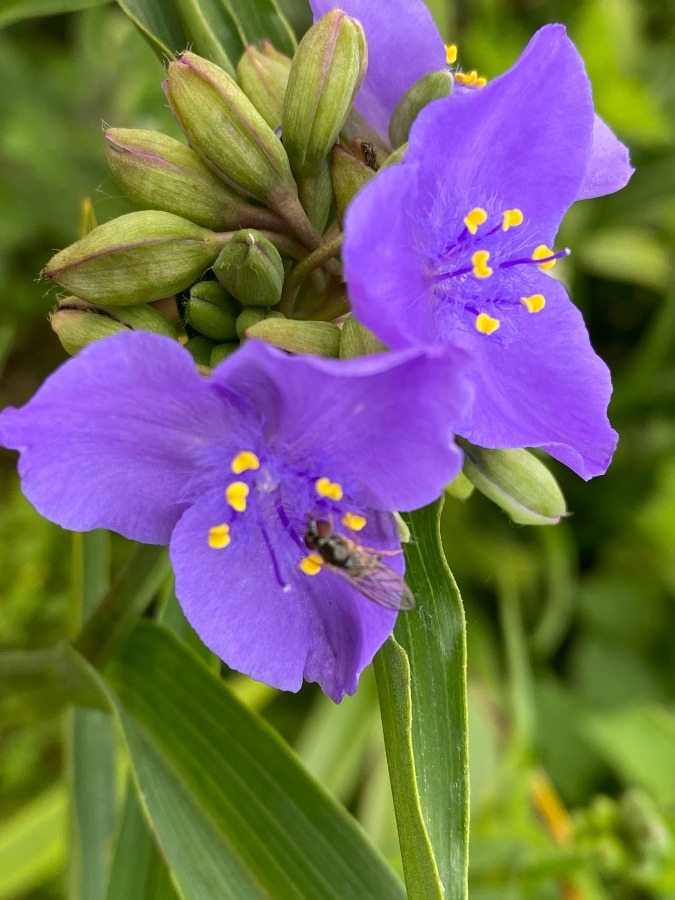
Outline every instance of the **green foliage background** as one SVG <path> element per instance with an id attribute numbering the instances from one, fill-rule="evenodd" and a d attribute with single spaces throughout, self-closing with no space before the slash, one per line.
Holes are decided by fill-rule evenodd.
<path id="1" fill-rule="evenodd" d="M 555 528 L 518 528 L 481 497 L 446 501 L 442 528 L 446 554 L 465 598 L 469 641 L 471 786 L 471 898 L 675 897 L 675 299 L 672 250 L 675 243 L 675 82 L 672 75 L 674 0 L 456 0 L 429 0 L 446 38 L 459 44 L 461 63 L 491 78 L 511 63 L 539 24 L 564 21 L 587 63 L 599 112 L 630 147 L 637 172 L 627 189 L 614 197 L 578 204 L 565 223 L 561 243 L 574 249 L 563 273 L 588 322 L 595 347 L 611 367 L 616 388 L 610 414 L 622 440 L 609 474 L 587 485 L 556 466 L 572 515 Z M 91 196 L 99 222 L 128 211 L 104 165 L 101 125 L 154 128 L 177 135 L 161 91 L 162 65 L 116 6 L 99 5 L 75 14 L 10 23 L 16 3 L 0 2 L 2 77 L 0 114 L 0 406 L 23 403 L 64 355 L 47 324 L 55 296 L 36 276 L 53 251 L 78 237 L 81 199 Z M 400 866 L 374 680 L 368 671 L 356 696 L 335 707 L 310 686 L 296 696 L 284 695 L 229 675 L 238 696 L 267 717 L 326 786 L 354 813 L 388 859 Z M 63 896 L 67 837 L 64 717 L 38 718 L 28 703 L 0 724 L 0 898 Z M 21 496 L 10 453 L 0 459 L 0 644 L 5 647 L 46 647 L 69 632 L 70 536 L 40 518 Z M 302 0 L 282 3 L 300 34 L 310 18 Z M 37 17 L 59 4 L 32 3 Z M 172 896 L 160 873 L 157 897 Z M 127 548 L 121 538 L 112 548 L 120 560 Z"/>

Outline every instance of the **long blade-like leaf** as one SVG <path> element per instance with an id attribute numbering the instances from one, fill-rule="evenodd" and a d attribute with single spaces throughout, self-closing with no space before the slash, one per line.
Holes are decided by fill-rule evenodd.
<path id="1" fill-rule="evenodd" d="M 0 0 L 0 28 L 23 19 L 78 11 L 107 2 L 109 0 Z"/>
<path id="2" fill-rule="evenodd" d="M 468 846 L 468 815 L 469 811 L 465 620 L 459 592 L 445 561 L 440 543 L 439 522 L 442 500 L 407 517 L 412 540 L 406 547 L 406 578 L 417 599 L 416 610 L 398 616 L 394 639 L 379 654 L 376 669 L 385 737 L 408 892 L 410 898 L 451 897 L 458 900 L 467 896 Z"/>
<path id="3" fill-rule="evenodd" d="M 181 893 L 192 900 L 207 898 L 254 898 L 319 897 L 340 900 L 404 898 L 403 887 L 354 821 L 302 767 L 288 747 L 265 722 L 240 704 L 214 674 L 170 632 L 155 624 L 142 621 L 106 669 L 109 699 L 121 725 L 147 816 Z"/>

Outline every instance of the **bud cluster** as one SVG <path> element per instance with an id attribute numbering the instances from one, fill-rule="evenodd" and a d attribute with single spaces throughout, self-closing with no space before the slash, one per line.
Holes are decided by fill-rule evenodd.
<path id="1" fill-rule="evenodd" d="M 380 168 L 401 160 L 414 118 L 428 103 L 451 94 L 454 79 L 448 69 L 425 75 L 402 96 L 392 115 L 389 130 L 391 149 L 382 146 L 352 107 L 366 74 L 369 56 L 361 23 L 335 8 L 309 28 L 292 60 L 267 43 L 248 47 L 237 65 L 236 79 L 210 60 L 187 51 L 169 64 L 163 90 L 187 143 L 153 131 L 111 127 L 107 132 L 107 160 L 117 185 L 139 210 L 96 227 L 48 261 L 43 274 L 66 291 L 50 321 L 66 352 L 75 354 L 88 343 L 122 330 L 144 329 L 183 341 L 199 365 L 212 368 L 252 336 L 292 353 L 306 353 L 342 359 L 382 352 L 388 349 L 351 316 L 340 258 L 343 222 L 348 205 Z M 564 502 L 551 478 L 534 458 L 521 451 L 468 453 L 464 479 L 502 506 L 516 522 L 554 522 L 564 515 Z"/>

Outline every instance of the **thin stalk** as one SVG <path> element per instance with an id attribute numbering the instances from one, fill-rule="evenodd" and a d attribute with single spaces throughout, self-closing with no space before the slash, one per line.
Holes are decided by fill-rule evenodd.
<path id="1" fill-rule="evenodd" d="M 323 266 L 340 252 L 343 240 L 343 232 L 324 243 L 295 266 L 287 277 L 285 281 L 281 299 L 278 305 L 279 310 L 288 316 L 292 315 L 294 302 L 298 292 L 305 279 L 315 271 Z"/>

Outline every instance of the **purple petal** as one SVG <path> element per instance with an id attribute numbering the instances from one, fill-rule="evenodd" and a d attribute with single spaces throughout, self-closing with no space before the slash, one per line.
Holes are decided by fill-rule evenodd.
<path id="1" fill-rule="evenodd" d="M 623 188 L 628 182 L 634 171 L 630 164 L 628 148 L 620 142 L 606 124 L 596 115 L 594 120 L 592 150 L 582 186 L 577 199 L 588 199 L 613 193 Z"/>
<path id="2" fill-rule="evenodd" d="M 461 467 L 461 455 L 453 442 L 453 425 L 462 416 L 470 401 L 470 392 L 463 374 L 468 360 L 461 351 L 442 347 L 413 349 L 351 360 L 328 360 L 315 357 L 291 357 L 260 342 L 251 341 L 214 370 L 213 382 L 228 385 L 254 400 L 265 426 L 270 448 L 284 454 L 288 460 L 299 465 L 306 459 L 335 459 L 340 475 L 351 484 L 363 486 L 362 500 L 372 508 L 392 510 L 414 509 L 434 500 Z"/>
<path id="3" fill-rule="evenodd" d="M 213 492 L 199 499 L 180 519 L 171 539 L 171 558 L 176 577 L 176 592 L 186 616 L 204 643 L 231 667 L 261 681 L 284 690 L 298 691 L 304 678 L 316 682 L 337 702 L 356 689 L 358 676 L 393 629 L 396 615 L 358 594 L 346 581 L 327 570 L 308 577 L 297 568 L 303 553 L 291 541 L 277 520 L 264 521 L 266 533 L 274 549 L 277 564 L 291 589 L 284 590 L 278 582 L 266 542 L 252 508 L 238 518 L 231 531 L 232 543 L 222 550 L 212 550 L 207 543 L 209 529 L 223 520 L 223 493 Z M 382 516 L 367 537 L 376 546 L 397 546 L 395 527 L 391 518 Z"/>
<path id="4" fill-rule="evenodd" d="M 546 298 L 546 307 L 534 315 L 523 311 L 528 327 L 522 329 L 522 338 L 507 345 L 484 335 L 476 334 L 474 358 L 477 366 L 474 375 L 475 401 L 460 433 L 473 443 L 492 448 L 540 447 L 586 479 L 605 472 L 616 446 L 617 436 L 607 419 L 607 408 L 611 393 L 611 379 L 606 365 L 593 351 L 581 314 L 570 301 L 563 286 L 552 278 L 541 275 L 538 289 Z"/>
<path id="5" fill-rule="evenodd" d="M 422 110 L 412 129 L 406 163 L 420 163 L 420 189 L 422 196 L 450 189 L 465 198 L 466 208 L 460 216 L 494 196 L 498 197 L 504 208 L 520 208 L 528 220 L 536 221 L 543 235 L 553 236 L 565 212 L 578 196 L 590 157 L 593 125 L 593 109 L 590 84 L 580 56 L 561 25 L 551 25 L 538 30 L 512 69 L 473 94 L 439 100 Z M 356 202 L 366 202 L 370 185 L 358 194 Z"/>
<path id="6" fill-rule="evenodd" d="M 52 374 L 28 403 L 21 409 L 7 408 L 0 415 L 0 444 L 21 451 L 19 467 L 24 492 L 41 514 L 64 527 L 79 531 L 104 527 L 145 543 L 168 543 L 172 529 L 186 507 L 185 486 L 203 449 L 232 417 L 227 403 L 198 375 L 189 353 L 173 340 L 141 331 L 117 335 L 90 345 Z"/>
<path id="7" fill-rule="evenodd" d="M 422 75 L 444 68 L 446 60 L 444 44 L 427 6 L 420 0 L 389 0 L 385 3 L 374 0 L 341 0 L 338 5 L 332 0 L 310 0 L 310 5 L 316 19 L 337 6 L 349 15 L 359 20 L 364 28 L 368 47 L 368 72 L 354 105 L 388 145 L 389 120 L 401 97 Z"/>

